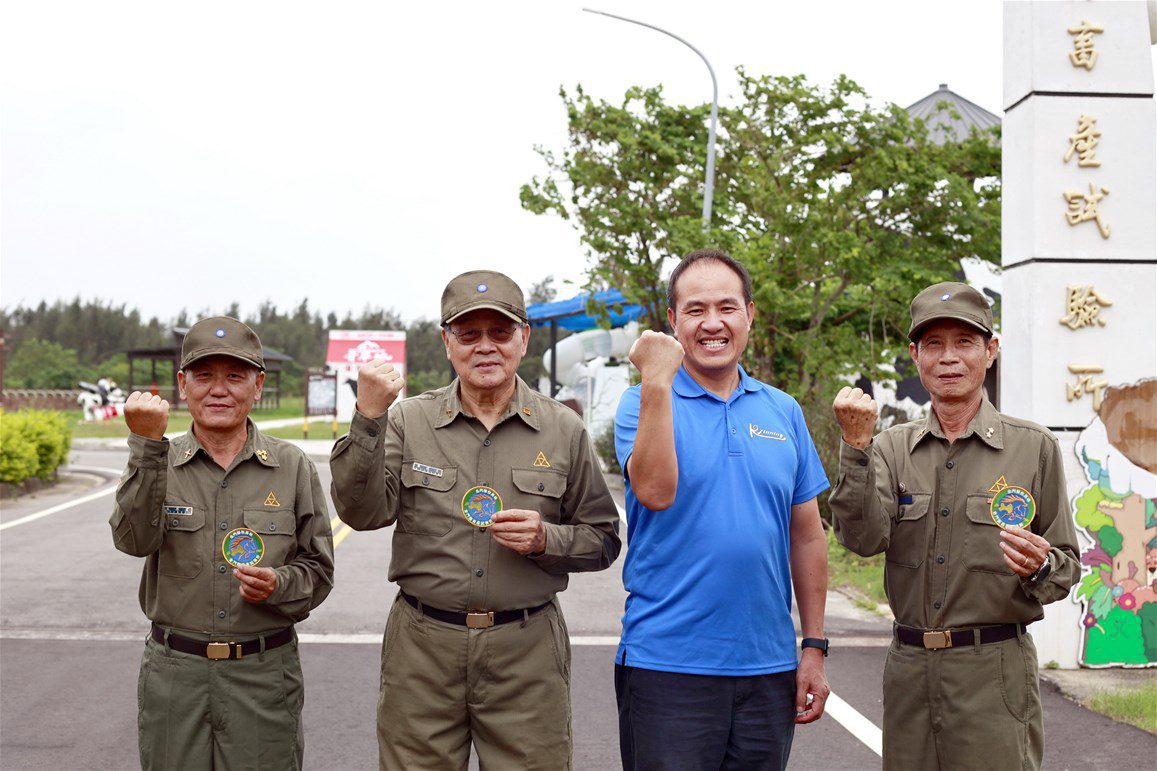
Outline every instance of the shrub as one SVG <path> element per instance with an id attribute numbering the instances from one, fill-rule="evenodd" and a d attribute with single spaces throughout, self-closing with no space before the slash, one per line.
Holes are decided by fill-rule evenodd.
<path id="1" fill-rule="evenodd" d="M 71 443 L 71 433 L 67 418 L 63 413 L 29 410 L 5 415 L 0 419 L 0 482 L 18 484 L 34 476 L 50 480 L 58 467 L 67 461 Z"/>

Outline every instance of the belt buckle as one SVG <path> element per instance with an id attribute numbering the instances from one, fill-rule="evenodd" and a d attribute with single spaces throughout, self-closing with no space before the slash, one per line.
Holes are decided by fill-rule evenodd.
<path id="1" fill-rule="evenodd" d="M 923 633 L 923 644 L 926 649 L 933 650 L 943 649 L 952 647 L 951 630 L 938 630 L 936 631 L 927 631 Z"/>
<path id="2" fill-rule="evenodd" d="M 494 626 L 494 612 L 467 612 L 466 617 L 466 626 L 471 629 L 475 629 L 488 628 Z"/>
<path id="3" fill-rule="evenodd" d="M 234 643 L 220 642 L 208 642 L 206 649 L 206 657 L 211 660 L 225 660 L 231 658 L 230 646 Z M 238 654 L 237 658 L 241 658 L 241 650 L 238 644 Z"/>

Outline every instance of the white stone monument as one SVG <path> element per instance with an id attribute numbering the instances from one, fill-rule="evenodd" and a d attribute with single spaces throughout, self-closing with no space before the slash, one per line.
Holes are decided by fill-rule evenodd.
<path id="1" fill-rule="evenodd" d="M 1062 667 L 1157 664 L 1157 639 L 1141 640 L 1142 612 L 1157 619 L 1157 597 L 1152 586 L 1157 569 L 1157 550 L 1147 547 L 1157 528 L 1148 528 L 1157 482 L 1153 443 L 1118 441 L 1129 445 L 1124 454 L 1112 450 L 1130 469 L 1109 474 L 1103 458 L 1093 458 L 1092 429 L 1108 390 L 1157 378 L 1157 156 L 1151 49 L 1157 35 L 1157 4 L 1141 2 L 1006 2 L 1004 6 L 1004 77 L 1002 253 L 1001 411 L 1048 426 L 1060 440 L 1070 496 L 1081 505 L 1077 518 L 1080 550 L 1089 563 L 1069 600 L 1047 605 L 1045 620 L 1032 627 L 1042 665 L 1053 660 Z M 1157 403 L 1133 402 L 1117 411 L 1113 430 L 1139 422 L 1157 426 Z"/>

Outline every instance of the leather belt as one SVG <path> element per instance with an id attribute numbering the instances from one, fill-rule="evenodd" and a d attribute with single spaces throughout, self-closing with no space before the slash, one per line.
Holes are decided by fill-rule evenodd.
<path id="1" fill-rule="evenodd" d="M 423 603 L 419 606 L 419 601 L 401 590 L 400 594 L 405 601 L 424 615 L 442 622 L 470 628 L 488 628 L 494 626 L 522 620 L 525 615 L 532 615 L 550 606 L 549 602 L 530 608 L 525 609 L 502 611 L 491 611 L 453 612 L 432 607 Z"/>
<path id="2" fill-rule="evenodd" d="M 898 626 L 895 630 L 896 639 L 903 644 L 932 650 L 973 645 L 975 641 L 974 629 L 950 630 L 921 630 Z M 1005 641 L 1027 632 L 1027 625 L 1022 624 L 1006 624 L 979 628 L 979 643 L 984 644 Z"/>
<path id="3" fill-rule="evenodd" d="M 168 637 L 168 646 L 173 650 L 214 660 L 240 659 L 246 656 L 260 653 L 262 637 L 241 642 L 225 641 L 218 642 L 192 639 L 171 632 Z M 276 649 L 294 640 L 294 628 L 290 627 L 263 636 L 265 652 Z M 165 630 L 153 622 L 150 637 L 158 643 L 165 644 Z"/>

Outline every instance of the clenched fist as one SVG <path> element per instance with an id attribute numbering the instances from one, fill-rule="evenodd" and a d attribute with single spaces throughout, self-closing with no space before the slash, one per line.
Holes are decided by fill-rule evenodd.
<path id="1" fill-rule="evenodd" d="M 158 395 L 134 391 L 130 395 L 125 402 L 123 410 L 126 424 L 131 432 L 140 436 L 156 440 L 163 439 L 168 424 L 170 404 Z"/>
<path id="2" fill-rule="evenodd" d="M 684 351 L 680 343 L 673 336 L 653 331 L 647 330 L 634 342 L 628 355 L 629 360 L 640 372 L 643 382 L 670 385 L 682 362 L 684 355 Z"/>
<path id="3" fill-rule="evenodd" d="M 359 368 L 357 400 L 356 409 L 369 418 L 376 419 L 385 414 L 403 389 L 405 382 L 401 374 L 390 364 L 377 358 Z"/>
<path id="4" fill-rule="evenodd" d="M 833 404 L 833 410 L 842 430 L 844 442 L 859 449 L 865 449 L 871 442 L 879 412 L 877 403 L 867 394 L 859 388 L 843 387 L 837 395 Z"/>

